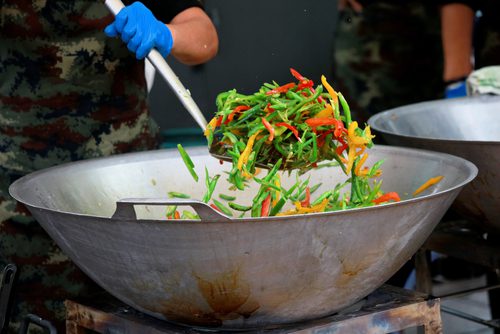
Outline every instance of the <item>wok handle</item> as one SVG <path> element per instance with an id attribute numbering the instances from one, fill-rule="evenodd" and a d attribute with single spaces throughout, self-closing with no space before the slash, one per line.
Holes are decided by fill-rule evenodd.
<path id="1" fill-rule="evenodd" d="M 163 57 L 156 49 L 152 49 L 148 54 L 147 58 L 164 78 L 176 95 L 177 97 L 201 128 L 204 132 L 207 126 L 207 122 L 203 114 L 196 103 L 191 96 L 190 92 L 186 89 Z M 125 6 L 121 0 L 106 0 L 105 4 L 112 13 L 116 16 Z"/>
<path id="2" fill-rule="evenodd" d="M 136 220 L 137 218 L 134 206 L 137 205 L 147 205 L 176 206 L 189 206 L 193 208 L 195 212 L 199 215 L 202 221 L 209 221 L 213 222 L 224 221 L 230 221 L 231 219 L 225 215 L 215 210 L 204 202 L 189 199 L 143 198 L 124 198 L 126 199 L 121 199 L 116 202 L 116 211 L 111 218 L 118 219 Z"/>

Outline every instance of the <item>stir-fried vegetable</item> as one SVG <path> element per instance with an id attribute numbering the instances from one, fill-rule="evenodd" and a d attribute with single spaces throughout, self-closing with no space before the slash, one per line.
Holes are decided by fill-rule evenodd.
<path id="1" fill-rule="evenodd" d="M 216 100 L 218 110 L 208 125 L 205 134 L 212 151 L 232 157 L 232 167 L 227 178 L 235 190 L 243 190 L 251 182 L 257 182 L 260 188 L 251 203 L 235 203 L 237 196 L 220 195 L 221 199 L 228 201 L 227 205 L 211 198 L 219 176 L 210 177 L 206 169 L 206 184 L 208 191 L 202 200 L 227 215 L 233 215 L 230 209 L 250 213 L 252 217 L 257 217 L 324 212 L 369 206 L 400 200 L 399 195 L 393 192 L 384 194 L 381 190 L 381 182 L 373 179 L 381 174 L 380 168 L 382 161 L 374 162 L 371 167 L 367 165 L 369 155 L 367 151 L 373 144 L 370 126 L 361 127 L 352 119 L 348 103 L 340 92 L 336 92 L 322 75 L 321 84 L 315 87 L 313 81 L 303 76 L 294 69 L 290 69 L 292 76 L 298 81 L 280 85 L 276 82 L 264 84 L 255 94 L 245 95 L 232 90 L 219 94 Z M 315 168 L 321 168 L 327 166 L 338 166 L 346 174 L 346 181 L 318 194 L 314 193 L 322 185 L 309 185 L 309 179 L 300 180 L 299 175 L 295 184 L 288 189 L 281 186 L 280 169 L 298 169 L 298 175 Z M 180 145 L 179 150 L 191 174 L 193 174 L 193 166 Z M 268 171 L 264 177 L 256 177 L 258 165 L 267 165 Z M 287 203 L 294 208 L 283 211 Z M 325 164 L 317 165 L 323 161 L 330 161 Z"/>

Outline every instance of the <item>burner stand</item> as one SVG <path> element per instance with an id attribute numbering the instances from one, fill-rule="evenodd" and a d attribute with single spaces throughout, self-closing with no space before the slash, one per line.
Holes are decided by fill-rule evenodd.
<path id="1" fill-rule="evenodd" d="M 241 330 L 225 331 L 214 329 L 207 329 L 203 330 L 181 326 L 157 319 L 137 311 L 115 299 L 96 299 L 92 302 L 86 302 L 66 301 L 67 314 L 66 325 L 67 334 L 82 334 L 88 329 L 101 333 L 182 334 L 188 334 L 208 333 L 213 334 L 228 333 L 267 333 L 271 334 L 294 333 L 308 334 L 317 333 L 332 333 L 341 334 L 364 333 L 391 333 L 414 327 L 423 328 L 426 334 L 442 334 L 442 328 L 439 298 L 430 298 L 424 294 L 387 285 L 384 285 L 359 302 L 333 315 L 315 320 L 280 326 L 268 327 L 256 330 Z"/>

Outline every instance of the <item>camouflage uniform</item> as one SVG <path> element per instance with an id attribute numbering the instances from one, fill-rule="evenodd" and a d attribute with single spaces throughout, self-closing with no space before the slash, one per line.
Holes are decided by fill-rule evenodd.
<path id="1" fill-rule="evenodd" d="M 442 80 L 442 49 L 441 45 L 439 8 L 436 4 L 423 1 L 393 1 L 362 0 L 363 12 L 358 15 L 349 8 L 340 13 L 335 39 L 334 62 L 333 74 L 335 86 L 345 95 L 357 119 L 364 121 L 375 113 L 394 107 L 425 100 L 441 98 L 444 87 Z"/>
<path id="2" fill-rule="evenodd" d="M 0 269 L 10 262 L 18 265 L 20 275 L 14 307 L 15 318 L 10 331 L 18 326 L 19 317 L 28 312 L 34 313 L 56 324 L 60 333 L 64 332 L 64 300 L 99 290 L 61 251 L 34 220 L 23 206 L 15 202 L 8 194 L 8 186 L 17 178 L 33 171 L 66 162 L 138 150 L 157 148 L 158 128 L 149 116 L 143 62 L 138 62 L 119 39 L 108 39 L 101 30 L 113 20 L 103 2 L 86 0 L 58 1 L 34 0 L 0 0 L 0 236 Z"/>

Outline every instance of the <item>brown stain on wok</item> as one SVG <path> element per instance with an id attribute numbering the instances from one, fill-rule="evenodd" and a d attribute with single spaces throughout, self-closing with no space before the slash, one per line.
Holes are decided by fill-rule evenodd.
<path id="1" fill-rule="evenodd" d="M 201 276 L 195 275 L 198 283 L 198 287 L 205 300 L 212 309 L 216 315 L 222 319 L 235 319 L 241 316 L 248 318 L 260 307 L 258 303 L 250 298 L 251 292 L 249 284 L 241 278 L 239 269 L 232 271 L 224 272 L 210 280 L 202 278 Z"/>
<path id="2" fill-rule="evenodd" d="M 239 270 L 235 270 L 221 273 L 209 279 L 193 272 L 193 277 L 197 280 L 198 292 L 183 292 L 158 305 L 152 306 L 150 309 L 155 312 L 162 314 L 165 318 L 171 321 L 193 325 L 215 327 L 222 326 L 224 321 L 229 320 L 234 320 L 242 317 L 248 318 L 261 307 L 256 301 L 251 298 L 251 292 L 249 284 L 242 279 Z M 207 311 L 203 305 L 199 305 L 196 301 L 199 300 L 199 293 L 206 302 L 212 311 Z"/>

